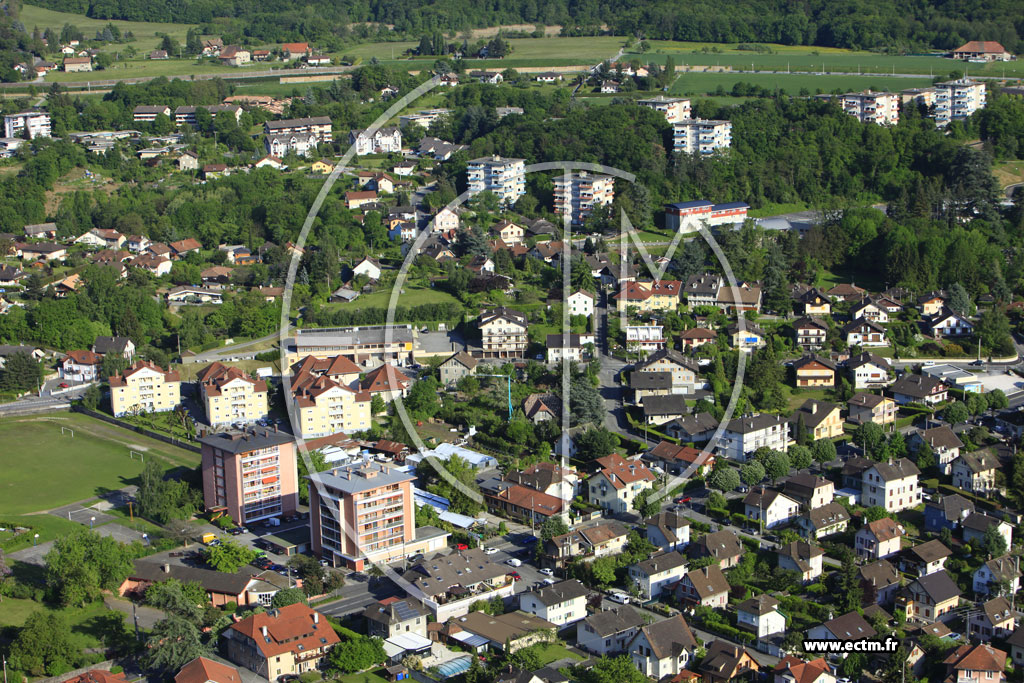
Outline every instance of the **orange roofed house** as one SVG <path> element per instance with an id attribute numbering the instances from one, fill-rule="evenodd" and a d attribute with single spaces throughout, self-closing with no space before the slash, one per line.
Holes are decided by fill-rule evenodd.
<path id="1" fill-rule="evenodd" d="M 653 473 L 639 460 L 625 460 L 618 453 L 596 460 L 601 469 L 587 480 L 590 502 L 613 512 L 624 512 L 632 509 L 634 499 L 640 492 L 652 489 L 655 479 Z"/>
<path id="2" fill-rule="evenodd" d="M 64 683 L 125 683 L 126 679 L 124 672 L 115 674 L 109 671 L 100 669 L 93 669 L 68 679 Z"/>
<path id="3" fill-rule="evenodd" d="M 298 503 L 298 477 L 293 436 L 266 428 L 251 428 L 243 432 L 211 434 L 201 438 L 204 502 L 207 509 L 223 508 L 238 525 L 250 524 L 254 521 L 282 515 L 294 514 Z"/>
<path id="4" fill-rule="evenodd" d="M 286 674 L 298 674 L 319 669 L 327 653 L 340 639 L 325 618 L 304 604 L 299 603 L 257 614 L 230 626 L 223 634 L 228 659 L 256 673 L 265 679 L 273 681 Z"/>
<path id="5" fill-rule="evenodd" d="M 1008 61 L 1013 58 L 1012 54 L 1007 51 L 999 42 L 993 41 L 970 41 L 953 50 L 953 58 L 968 61 Z"/>
<path id="6" fill-rule="evenodd" d="M 617 308 L 618 312 L 625 312 L 629 307 L 634 307 L 641 312 L 654 311 L 675 311 L 681 301 L 683 286 L 682 281 L 668 280 L 658 280 L 650 282 L 640 282 L 630 281 L 623 284 L 622 290 L 613 296 L 617 302 Z"/>
<path id="7" fill-rule="evenodd" d="M 242 683 L 240 674 L 235 668 L 204 657 L 198 657 L 185 665 L 181 669 L 175 676 L 175 683 Z"/>

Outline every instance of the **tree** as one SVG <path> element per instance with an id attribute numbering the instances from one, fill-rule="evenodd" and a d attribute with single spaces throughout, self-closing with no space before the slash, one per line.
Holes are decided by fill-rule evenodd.
<path id="1" fill-rule="evenodd" d="M 813 457 L 811 449 L 805 446 L 796 445 L 787 450 L 792 467 L 799 470 L 809 468 L 813 462 Z"/>
<path id="2" fill-rule="evenodd" d="M 634 498 L 633 505 L 633 509 L 639 512 L 642 518 L 652 517 L 658 513 L 660 506 L 658 502 L 648 500 L 653 491 L 649 489 L 640 492 Z"/>
<path id="3" fill-rule="evenodd" d="M 1008 406 L 1008 401 L 1007 397 L 1003 391 L 999 389 L 993 389 L 987 393 L 988 405 L 989 410 L 1005 410 Z"/>
<path id="4" fill-rule="evenodd" d="M 751 486 L 755 485 L 762 481 L 766 474 L 764 466 L 760 463 L 756 461 L 750 461 L 740 466 L 740 478 L 744 484 Z"/>
<path id="5" fill-rule="evenodd" d="M 567 524 L 561 516 L 555 515 L 544 521 L 540 528 L 540 539 L 546 541 L 556 536 L 562 535 L 569 532 Z"/>
<path id="6" fill-rule="evenodd" d="M 616 568 L 615 559 L 611 557 L 602 557 L 595 560 L 590 564 L 591 574 L 592 578 L 598 586 L 608 586 L 614 584 L 616 580 L 615 571 Z"/>
<path id="7" fill-rule="evenodd" d="M 735 490 L 740 484 L 740 476 L 736 469 L 723 463 L 720 467 L 718 463 L 723 461 L 719 460 L 708 478 L 708 483 L 711 487 L 724 492 Z"/>
<path id="8" fill-rule="evenodd" d="M 205 550 L 205 561 L 218 572 L 235 573 L 243 566 L 250 563 L 258 557 L 258 553 L 254 550 L 238 543 L 232 539 L 228 539 L 216 546 L 210 547 Z"/>
<path id="9" fill-rule="evenodd" d="M 0 370 L 0 392 L 6 392 L 19 394 L 31 390 L 37 389 L 43 377 L 43 366 L 26 352 L 19 351 L 8 356 L 2 370 Z"/>
<path id="10" fill-rule="evenodd" d="M 644 675 L 634 664 L 629 655 L 623 655 L 616 657 L 603 657 L 595 661 L 592 667 L 573 667 L 572 677 L 580 683 L 644 683 L 648 680 Z"/>
<path id="11" fill-rule="evenodd" d="M 308 452 L 310 462 L 316 472 L 321 472 L 328 468 L 323 452 L 317 449 Z M 300 483 L 310 474 L 306 460 L 301 452 L 297 454 L 297 470 Z M 309 505 L 309 490 L 308 486 L 299 486 L 299 493 L 300 502 L 305 505 Z M 374 394 L 374 398 L 379 397 Z"/>
<path id="12" fill-rule="evenodd" d="M 972 305 L 970 296 L 967 291 L 961 283 L 957 282 L 950 287 L 949 294 L 949 308 L 956 313 L 962 316 L 970 315 Z"/>
<path id="13" fill-rule="evenodd" d="M 8 580 L 12 573 L 11 569 L 7 562 L 4 552 L 1 548 L 0 551 L 0 601 L 1 603 L 6 590 L 6 585 Z"/>
<path id="14" fill-rule="evenodd" d="M 56 601 L 63 606 L 80 606 L 99 596 L 102 590 L 116 590 L 132 570 L 132 561 L 135 555 L 131 547 L 123 544 L 110 537 L 101 537 L 93 531 L 83 528 L 56 539 L 52 548 L 45 556 L 47 585 Z"/>
<path id="15" fill-rule="evenodd" d="M 382 414 L 386 409 L 386 404 L 382 396 L 378 393 L 371 396 L 371 415 L 374 416 Z"/>
<path id="16" fill-rule="evenodd" d="M 169 613 L 194 621 L 199 622 L 203 608 L 207 602 L 206 594 L 201 585 L 196 582 L 183 583 L 172 578 L 151 585 L 145 592 L 145 603 Z"/>
<path id="17" fill-rule="evenodd" d="M 1011 462 L 1009 482 L 1009 494 L 1019 505 L 1024 504 L 1024 450 L 1021 450 L 1014 455 Z"/>
<path id="18" fill-rule="evenodd" d="M 575 436 L 578 456 L 581 460 L 589 461 L 608 456 L 614 452 L 620 446 L 620 439 L 616 434 L 602 427 L 588 429 Z"/>
<path id="19" fill-rule="evenodd" d="M 272 607 L 277 608 L 283 607 L 294 604 L 306 602 L 306 597 L 304 593 L 300 588 L 289 588 L 283 589 L 274 594 L 272 601 Z"/>
<path id="20" fill-rule="evenodd" d="M 605 412 L 602 398 L 595 387 L 583 376 L 573 378 L 570 382 L 569 400 L 572 426 L 577 426 L 590 423 L 601 424 Z"/>
<path id="21" fill-rule="evenodd" d="M 982 540 L 982 546 L 990 559 L 1005 555 L 1007 551 L 1007 544 L 1005 539 L 1000 532 L 997 524 L 991 524 L 984 532 Z"/>
<path id="22" fill-rule="evenodd" d="M 933 450 L 928 443 L 922 443 L 919 447 L 916 454 L 916 464 L 919 470 L 925 472 L 936 466 L 936 461 Z"/>
<path id="23" fill-rule="evenodd" d="M 865 523 L 873 522 L 888 517 L 889 514 L 884 507 L 876 505 L 866 508 L 863 514 L 863 518 Z"/>
<path id="24" fill-rule="evenodd" d="M 766 474 L 771 480 L 773 484 L 778 480 L 788 475 L 791 469 L 791 465 L 788 455 L 780 451 L 772 451 L 764 463 Z"/>
<path id="25" fill-rule="evenodd" d="M 80 648 L 72 641 L 71 631 L 63 614 L 46 610 L 38 610 L 30 614 L 10 645 L 9 667 L 35 677 L 42 676 L 55 676 L 74 669 L 81 664 L 83 659 Z"/>
<path id="26" fill-rule="evenodd" d="M 139 488 L 136 497 L 140 515 L 161 524 L 166 524 L 172 520 L 188 519 L 196 512 L 200 504 L 201 494 L 198 490 L 192 489 L 186 481 L 165 479 L 163 467 L 154 459 L 149 459 L 144 466 L 140 478 Z"/>
<path id="27" fill-rule="evenodd" d="M 885 440 L 884 432 L 881 426 L 873 422 L 866 422 L 855 429 L 853 436 L 853 441 L 864 450 L 865 454 L 869 457 L 875 457 Z"/>
<path id="28" fill-rule="evenodd" d="M 846 548 L 842 555 L 840 571 L 838 575 L 838 594 L 840 611 L 845 612 L 855 610 L 861 606 L 862 595 L 863 591 L 858 568 L 853 553 Z"/>
<path id="29" fill-rule="evenodd" d="M 102 391 L 98 384 L 91 384 L 87 389 L 82 400 L 82 405 L 89 410 L 96 410 L 98 407 L 102 399 Z"/>
<path id="30" fill-rule="evenodd" d="M 210 646 L 204 642 L 200 628 L 191 620 L 174 614 L 156 623 L 147 642 L 147 649 L 143 660 L 145 665 L 149 668 L 167 675 L 177 671 L 188 662 L 198 657 L 210 655 Z"/>
<path id="31" fill-rule="evenodd" d="M 326 669 L 333 674 L 346 674 L 362 671 L 382 662 L 387 658 L 380 639 L 361 636 L 353 636 L 333 647 L 327 656 Z"/>
<path id="32" fill-rule="evenodd" d="M 995 308 L 991 308 L 981 313 L 978 320 L 975 331 L 983 346 L 991 350 L 992 355 L 1009 355 L 1013 353 L 1013 341 L 1010 335 L 1011 329 L 1009 320 L 1002 310 Z"/>
<path id="33" fill-rule="evenodd" d="M 969 411 L 966 405 L 960 401 L 954 401 L 944 408 L 942 415 L 946 421 L 953 425 L 960 424 L 966 422 L 969 417 Z"/>
<path id="34" fill-rule="evenodd" d="M 811 446 L 812 455 L 815 461 L 821 463 L 826 463 L 834 461 L 837 455 L 835 444 L 831 439 L 820 439 L 813 442 Z"/>

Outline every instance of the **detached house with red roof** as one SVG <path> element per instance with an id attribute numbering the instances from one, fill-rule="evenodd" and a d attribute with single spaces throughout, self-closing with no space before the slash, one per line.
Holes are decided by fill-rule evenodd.
<path id="1" fill-rule="evenodd" d="M 639 460 L 626 460 L 616 453 L 596 461 L 602 468 L 587 481 L 590 502 L 612 512 L 624 512 L 632 510 L 635 497 L 641 492 L 652 488 L 655 480 L 653 473 Z"/>
<path id="2" fill-rule="evenodd" d="M 824 658 L 820 658 L 807 662 L 792 655 L 788 655 L 778 662 L 773 672 L 774 676 L 773 683 L 835 683 L 836 679 L 830 667 Z"/>
<path id="3" fill-rule="evenodd" d="M 174 677 L 175 683 L 242 683 L 241 675 L 235 668 L 204 657 L 198 657 L 182 667 Z"/>
<path id="4" fill-rule="evenodd" d="M 984 644 L 976 645 L 964 644 L 952 652 L 943 662 L 947 668 L 947 676 L 944 683 L 1004 683 L 1006 679 L 1005 671 L 1007 656 L 1006 652 Z"/>
<path id="5" fill-rule="evenodd" d="M 997 41 L 980 41 L 974 40 L 964 44 L 952 51 L 952 55 L 954 59 L 979 62 L 1004 61 L 1010 61 L 1014 56 L 1009 52 Z"/>
<path id="6" fill-rule="evenodd" d="M 319 669 L 327 653 L 340 639 L 331 626 L 321 615 L 304 604 L 298 603 L 252 616 L 230 626 L 222 636 L 225 642 L 227 657 L 233 662 L 248 669 L 269 680 L 277 680 L 281 675 L 298 674 Z"/>
<path id="7" fill-rule="evenodd" d="M 88 350 L 74 350 L 69 352 L 59 366 L 59 374 L 61 379 L 83 382 L 90 382 L 99 379 L 104 356 Z"/>

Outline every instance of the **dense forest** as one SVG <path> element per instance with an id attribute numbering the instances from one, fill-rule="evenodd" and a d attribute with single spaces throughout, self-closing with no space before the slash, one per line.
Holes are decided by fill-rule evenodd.
<path id="1" fill-rule="evenodd" d="M 1019 4 L 1011 0 L 984 0 L 968 4 L 918 0 L 898 4 L 881 0 L 807 0 L 797 3 L 784 0 L 742 0 L 730 3 L 670 0 L 598 2 L 594 0 L 558 0 L 550 3 L 533 0 L 506 0 L 494 3 L 467 3 L 460 0 L 387 0 L 373 3 L 318 0 L 268 0 L 255 4 L 238 0 L 176 0 L 168 3 L 145 0 L 39 0 L 36 4 L 52 9 L 83 14 L 93 18 L 217 25 L 216 31 L 232 30 L 251 39 L 265 41 L 308 40 L 328 45 L 336 41 L 372 37 L 364 21 L 393 26 L 393 30 L 376 34 L 372 38 L 418 38 L 427 31 L 459 32 L 470 28 L 523 23 L 563 26 L 566 35 L 595 35 L 607 29 L 617 35 L 641 35 L 650 39 L 725 42 L 773 42 L 795 45 L 814 45 L 864 49 L 882 47 L 904 50 L 927 48 L 949 50 L 971 39 L 998 40 L 1011 51 L 1020 52 L 1024 23 Z"/>

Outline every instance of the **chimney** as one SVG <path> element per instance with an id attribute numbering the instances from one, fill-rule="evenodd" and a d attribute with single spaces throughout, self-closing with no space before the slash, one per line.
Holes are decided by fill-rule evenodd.
<path id="1" fill-rule="evenodd" d="M 315 611 L 313 613 L 313 620 L 314 624 L 318 624 L 319 622 L 319 613 Z"/>
<path id="2" fill-rule="evenodd" d="M 817 413 L 818 408 L 818 404 L 815 402 L 816 403 L 812 403 L 811 410 L 811 414 L 813 415 Z"/>
<path id="3" fill-rule="evenodd" d="M 265 625 L 261 627 L 262 634 L 264 638 L 268 637 L 268 630 L 266 625 Z"/>

